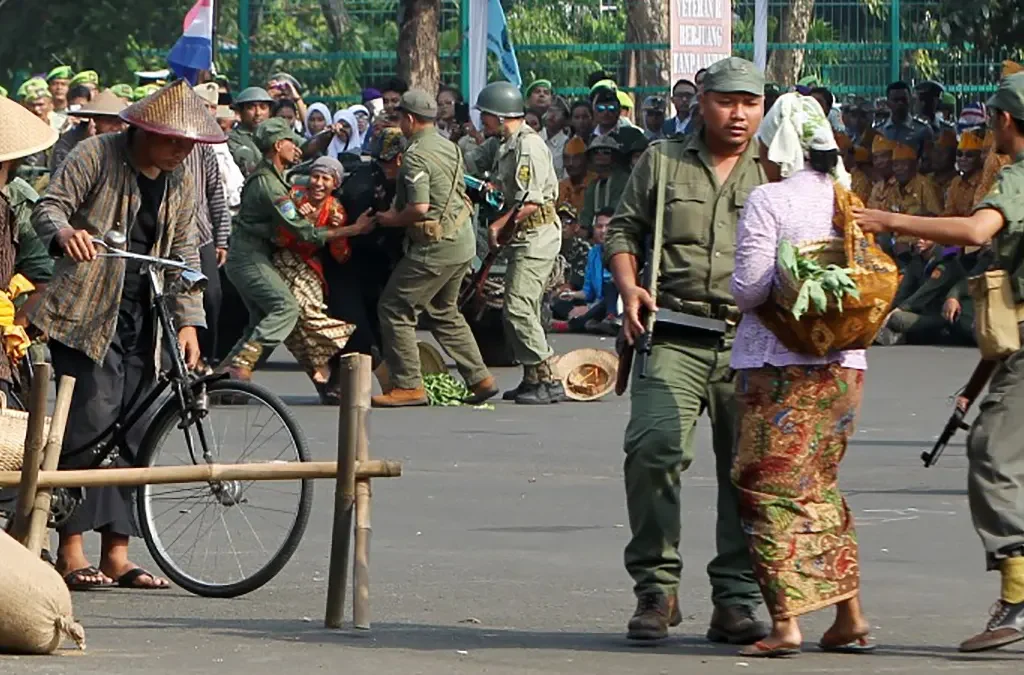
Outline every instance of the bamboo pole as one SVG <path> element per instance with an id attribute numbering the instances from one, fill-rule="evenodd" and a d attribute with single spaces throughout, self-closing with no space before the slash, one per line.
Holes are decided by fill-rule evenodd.
<path id="1" fill-rule="evenodd" d="M 47 398 L 52 367 L 49 363 L 42 363 L 35 368 L 31 385 L 31 394 L 27 432 L 25 441 L 23 463 L 18 484 L 18 494 L 12 528 L 10 534 L 24 546 L 28 546 L 28 528 L 38 486 L 38 479 L 46 435 Z"/>
<path id="2" fill-rule="evenodd" d="M 47 472 L 54 472 L 58 465 L 75 386 L 75 378 L 65 375 L 59 379 L 53 415 L 51 419 L 47 441 L 44 450 L 42 470 L 40 476 Z M 40 489 L 36 493 L 34 506 L 30 516 L 27 549 L 38 557 L 48 536 L 47 525 L 49 519 L 51 502 L 51 489 L 40 484 Z"/>
<path id="3" fill-rule="evenodd" d="M 371 359 L 364 355 L 354 354 L 343 357 L 340 362 L 341 376 L 341 401 L 339 415 L 338 454 L 338 468 L 336 481 L 334 514 L 325 618 L 325 627 L 339 629 L 343 623 L 348 560 L 352 537 L 352 525 L 355 494 L 355 474 L 356 452 L 366 413 L 370 405 L 371 375 Z"/>
<path id="4" fill-rule="evenodd" d="M 280 462 L 225 465 L 213 464 L 135 468 L 118 468 L 83 470 L 50 470 L 44 466 L 38 475 L 38 488 L 129 486 L 236 480 L 282 481 L 286 480 L 328 478 L 337 476 L 337 462 Z M 399 477 L 402 472 L 401 462 L 386 460 L 371 460 L 355 464 L 355 476 L 361 478 L 376 478 Z M 10 487 L 19 485 L 21 473 L 16 471 L 0 471 L 0 487 Z"/>
<path id="5" fill-rule="evenodd" d="M 370 630 L 369 571 L 370 545 L 372 531 L 370 522 L 372 489 L 370 478 L 357 477 L 355 488 L 355 524 L 353 567 L 353 625 L 356 630 Z M 367 416 L 368 411 L 364 410 L 356 451 L 357 462 L 369 461 L 369 427 Z"/>

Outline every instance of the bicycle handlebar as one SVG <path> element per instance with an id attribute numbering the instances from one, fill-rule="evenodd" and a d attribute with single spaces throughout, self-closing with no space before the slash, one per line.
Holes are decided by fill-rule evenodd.
<path id="1" fill-rule="evenodd" d="M 93 238 L 91 242 L 95 245 L 104 247 L 108 252 L 104 254 L 99 254 L 100 257 L 107 257 L 138 260 L 144 262 L 161 267 L 185 271 L 196 272 L 183 262 L 163 258 L 136 253 L 116 248 L 99 238 Z"/>

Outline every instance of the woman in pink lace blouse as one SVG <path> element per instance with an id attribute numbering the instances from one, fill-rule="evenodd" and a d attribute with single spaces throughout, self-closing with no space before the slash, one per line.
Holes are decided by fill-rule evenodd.
<path id="1" fill-rule="evenodd" d="M 737 396 L 740 430 L 732 476 L 740 494 L 740 514 L 750 547 L 755 573 L 774 623 L 771 635 L 740 653 L 749 656 L 778 656 L 798 653 L 802 642 L 797 616 L 835 604 L 837 618 L 818 643 L 826 651 L 864 651 L 872 648 L 867 639 L 869 625 L 860 608 L 858 550 L 851 514 L 837 486 L 837 469 L 846 449 L 860 402 L 866 360 L 864 350 L 836 352 L 819 358 L 789 351 L 758 318 L 756 311 L 769 297 L 776 278 L 776 252 L 782 239 L 799 244 L 838 236 L 833 230 L 834 181 L 849 188 L 849 176 L 842 167 L 830 124 L 815 99 L 794 93 L 781 96 L 760 126 L 761 162 L 772 183 L 756 188 L 748 198 L 738 228 L 732 292 L 743 313 L 734 344 L 731 365 L 737 372 Z"/>

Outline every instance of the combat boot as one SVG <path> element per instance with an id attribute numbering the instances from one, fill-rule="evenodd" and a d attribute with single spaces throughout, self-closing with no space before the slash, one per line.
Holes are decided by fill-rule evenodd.
<path id="1" fill-rule="evenodd" d="M 756 618 L 753 607 L 735 605 L 731 606 L 724 606 L 715 605 L 706 638 L 712 642 L 736 645 L 749 645 L 765 638 L 770 632 L 769 626 Z"/>
<path id="2" fill-rule="evenodd" d="M 403 407 L 426 406 L 429 402 L 425 389 L 421 386 L 413 389 L 393 388 L 386 394 L 371 397 L 371 406 L 375 408 L 394 408 Z"/>
<path id="3" fill-rule="evenodd" d="M 539 382 L 537 375 L 537 366 L 533 366 L 523 365 L 523 377 L 520 383 L 514 389 L 504 392 L 502 396 L 502 401 L 516 401 L 519 396 L 525 392 L 534 390 Z"/>
<path id="4" fill-rule="evenodd" d="M 567 400 L 563 385 L 559 380 L 555 379 L 550 359 L 536 366 L 537 384 L 522 391 L 515 399 L 516 404 L 537 405 L 543 405 L 562 402 Z"/>
<path id="5" fill-rule="evenodd" d="M 668 628 L 678 626 L 682 620 L 678 607 L 678 595 L 668 595 L 658 591 L 651 591 L 638 596 L 636 609 L 628 624 L 627 639 L 636 640 L 658 640 L 666 638 L 668 634 Z"/>

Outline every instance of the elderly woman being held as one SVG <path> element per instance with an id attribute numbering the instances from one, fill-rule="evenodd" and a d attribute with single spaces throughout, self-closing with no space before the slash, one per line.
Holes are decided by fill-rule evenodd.
<path id="1" fill-rule="evenodd" d="M 818 643 L 822 651 L 869 651 L 869 625 L 860 607 L 858 549 L 851 513 L 837 487 L 837 472 L 858 412 L 867 364 L 864 350 L 837 351 L 818 357 L 790 351 L 758 317 L 758 307 L 771 300 L 772 287 L 777 281 L 777 249 L 782 239 L 798 245 L 843 235 L 832 228 L 836 205 L 844 206 L 850 179 L 842 164 L 831 126 L 815 99 L 795 93 L 782 96 L 767 114 L 759 130 L 762 166 L 772 183 L 756 188 L 748 198 L 738 229 L 732 291 L 743 314 L 733 348 L 731 365 L 735 370 L 740 429 L 732 475 L 740 496 L 740 514 L 749 543 L 754 570 L 774 623 L 771 635 L 741 652 L 747 656 L 781 656 L 797 653 L 803 640 L 796 617 L 834 604 L 837 618 Z"/>

